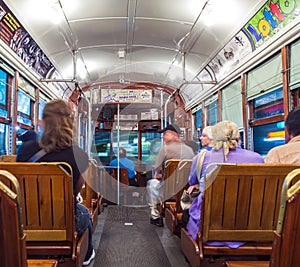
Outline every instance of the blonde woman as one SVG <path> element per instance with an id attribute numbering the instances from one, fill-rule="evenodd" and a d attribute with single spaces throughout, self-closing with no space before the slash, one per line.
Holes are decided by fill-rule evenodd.
<path id="1" fill-rule="evenodd" d="M 195 172 L 191 172 L 189 179 L 190 188 L 199 183 L 200 194 L 193 202 L 189 210 L 189 214 L 190 216 L 186 227 L 190 235 L 196 240 L 196 235 L 199 229 L 200 221 L 200 213 L 202 202 L 202 197 L 205 189 L 204 178 L 204 171 L 207 165 L 211 163 L 264 163 L 263 158 L 258 154 L 252 151 L 242 149 L 239 144 L 240 137 L 237 125 L 230 121 L 222 121 L 213 126 L 212 131 L 212 150 L 207 152 L 205 154 L 200 177 L 200 185 Z M 238 242 L 210 242 L 209 245 L 214 246 L 228 246 L 234 248 L 241 246 L 244 243 Z"/>

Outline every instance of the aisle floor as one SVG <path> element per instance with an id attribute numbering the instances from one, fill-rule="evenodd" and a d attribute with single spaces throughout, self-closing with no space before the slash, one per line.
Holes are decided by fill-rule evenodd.
<path id="1" fill-rule="evenodd" d="M 166 226 L 162 227 L 157 227 L 151 224 L 151 230 L 155 231 L 159 238 L 161 244 L 158 245 L 163 247 L 165 255 L 166 255 L 169 262 L 172 267 L 186 267 L 190 266 L 185 260 L 184 256 L 181 251 L 180 244 L 180 238 L 170 232 Z M 100 243 L 108 213 L 112 211 L 108 209 L 119 209 L 122 213 L 122 207 L 114 206 L 107 206 L 104 210 L 98 217 L 98 222 L 97 226 L 93 235 L 93 242 L 96 252 Z M 124 255 L 120 255 L 120 251 L 118 251 L 118 261 L 124 259 L 124 263 L 123 266 L 129 267 L 129 264 L 125 263 L 128 258 L 128 254 L 125 252 L 129 250 L 124 249 Z M 126 234 L 124 230 L 124 237 L 122 237 L 122 230 L 118 235 L 119 240 L 124 240 L 125 234 L 128 239 L 128 233 Z M 148 215 L 147 218 L 144 218 L 144 223 L 148 225 L 149 223 Z M 130 216 L 129 214 L 128 223 L 128 227 L 131 227 Z M 89 267 L 94 267 L 95 260 L 90 263 Z M 130 263 L 130 267 L 134 266 L 134 263 Z M 165 266 L 165 263 L 162 262 L 161 266 Z M 105 237 L 103 234 L 103 238 L 109 238 L 107 236 Z M 113 247 L 111 251 L 115 251 Z M 134 257 L 134 255 L 130 255 L 130 257 Z M 144 210 L 148 212 L 147 208 Z M 96 267 L 99 264 L 95 264 Z M 155 254 L 153 257 L 156 258 Z M 108 267 L 110 265 L 107 263 Z M 112 266 L 114 265 L 112 262 Z"/>

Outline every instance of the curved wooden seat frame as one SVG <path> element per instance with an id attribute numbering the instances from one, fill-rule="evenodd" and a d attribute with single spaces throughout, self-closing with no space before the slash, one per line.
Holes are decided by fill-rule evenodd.
<path id="1" fill-rule="evenodd" d="M 276 230 L 274 234 L 271 262 L 270 263 L 270 267 L 289 267 L 296 266 L 300 264 L 300 241 L 299 243 L 300 237 L 300 169 L 296 169 L 289 173 L 285 180 L 282 191 L 280 209 L 278 217 L 278 221 Z"/>
<path id="2" fill-rule="evenodd" d="M 1 250 L 0 251 L 0 261 L 2 267 L 27 267 L 25 266 L 32 267 L 40 266 L 49 267 L 53 267 L 57 266 L 57 260 L 27 260 L 26 247 L 26 235 L 23 230 L 21 202 L 21 193 L 19 184 L 16 178 L 10 173 L 4 170 L 0 170 L 0 243 Z"/>

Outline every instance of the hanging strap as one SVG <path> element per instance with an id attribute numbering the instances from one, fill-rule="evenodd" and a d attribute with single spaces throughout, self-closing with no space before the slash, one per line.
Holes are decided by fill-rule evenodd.
<path id="1" fill-rule="evenodd" d="M 43 149 L 40 150 L 31 157 L 28 161 L 29 162 L 36 162 L 45 155 L 48 153 Z"/>
<path id="2" fill-rule="evenodd" d="M 198 156 L 197 164 L 196 169 L 196 173 L 198 180 L 198 181 L 200 185 L 200 180 L 202 167 L 204 159 L 204 157 L 207 151 L 206 149 L 205 149 L 201 151 Z"/>

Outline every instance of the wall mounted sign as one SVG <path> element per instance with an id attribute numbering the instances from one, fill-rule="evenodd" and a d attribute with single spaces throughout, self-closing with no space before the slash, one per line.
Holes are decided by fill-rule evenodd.
<path id="1" fill-rule="evenodd" d="M 100 92 L 101 96 L 100 97 L 102 103 L 152 103 L 152 90 L 146 89 L 101 89 Z"/>

